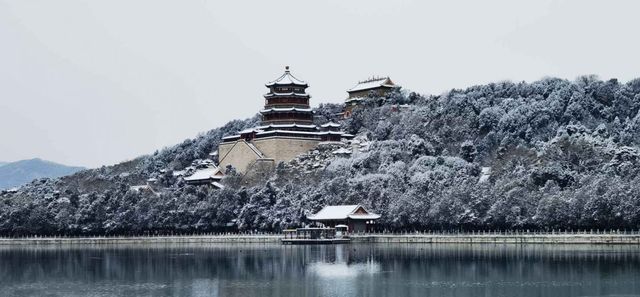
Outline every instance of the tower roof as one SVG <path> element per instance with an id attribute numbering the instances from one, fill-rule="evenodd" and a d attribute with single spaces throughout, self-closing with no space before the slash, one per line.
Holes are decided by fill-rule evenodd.
<path id="1" fill-rule="evenodd" d="M 278 97 L 294 97 L 305 98 L 309 98 L 311 97 L 309 94 L 303 93 L 287 92 L 289 93 L 278 93 L 272 92 L 274 93 L 268 93 L 264 95 L 265 98 Z"/>
<path id="2" fill-rule="evenodd" d="M 276 107 L 272 107 L 270 108 L 266 108 L 260 111 L 260 113 L 265 114 L 263 113 L 282 112 L 296 112 L 311 113 L 313 109 L 309 108 L 287 107 L 281 108 Z"/>
<path id="3" fill-rule="evenodd" d="M 289 70 L 289 66 L 285 66 L 285 73 L 273 81 L 270 82 L 265 85 L 269 87 L 276 85 L 296 85 L 308 87 L 308 85 L 306 82 L 299 79 L 295 77 L 291 74 Z"/>

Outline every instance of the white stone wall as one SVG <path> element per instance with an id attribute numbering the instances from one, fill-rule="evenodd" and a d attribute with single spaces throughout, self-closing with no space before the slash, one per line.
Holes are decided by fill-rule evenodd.
<path id="1" fill-rule="evenodd" d="M 257 139 L 253 141 L 254 146 L 256 147 L 268 158 L 274 159 L 276 165 L 280 162 L 287 162 L 292 160 L 299 155 L 307 152 L 313 149 L 315 149 L 320 142 L 319 140 L 305 139 L 290 137 L 281 137 L 273 137 L 261 139 Z"/>
<path id="2" fill-rule="evenodd" d="M 282 161 L 286 162 L 290 161 L 299 155 L 307 152 L 315 148 L 320 142 L 319 140 L 305 139 L 301 138 L 276 136 L 267 138 L 253 140 L 252 144 L 263 154 L 264 158 L 273 159 L 273 164 L 277 164 Z M 237 140 L 239 141 L 220 144 L 218 150 L 220 161 L 220 166 L 224 169 L 227 165 L 231 165 L 241 172 L 245 172 L 260 158 L 249 146 L 244 140 Z"/>
<path id="3" fill-rule="evenodd" d="M 220 144 L 218 149 L 219 161 L 219 165 L 222 169 L 224 171 L 227 165 L 231 165 L 241 172 L 246 172 L 247 170 L 259 157 L 248 145 L 244 140 L 237 140 L 239 141 L 224 143 Z"/>

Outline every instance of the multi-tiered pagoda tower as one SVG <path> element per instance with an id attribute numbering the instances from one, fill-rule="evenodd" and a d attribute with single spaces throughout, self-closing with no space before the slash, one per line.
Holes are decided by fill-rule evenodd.
<path id="1" fill-rule="evenodd" d="M 241 131 L 237 134 L 224 137 L 223 142 L 219 147 L 219 161 L 222 168 L 231 165 L 244 173 L 257 163 L 263 164 L 267 163 L 276 164 L 281 161 L 289 161 L 297 156 L 314 148 L 322 141 L 339 141 L 344 138 L 352 136 L 340 131 L 340 125 L 333 123 L 324 124 L 319 127 L 313 123 L 313 112 L 309 103 L 311 96 L 305 92 L 309 85 L 291 74 L 287 65 L 284 74 L 265 85 L 270 90 L 264 95 L 265 101 L 264 109 L 260 111 L 262 118 L 261 126 Z"/>
<path id="2" fill-rule="evenodd" d="M 299 125 L 308 126 L 303 129 L 310 129 L 315 127 L 311 127 L 313 122 L 313 114 L 309 104 L 310 96 L 305 91 L 309 87 L 307 83 L 296 78 L 291 74 L 288 65 L 285 69 L 285 73 L 275 80 L 265 85 L 270 89 L 268 93 L 264 95 L 265 102 L 264 110 L 260 111 L 263 116 L 263 125 Z"/>

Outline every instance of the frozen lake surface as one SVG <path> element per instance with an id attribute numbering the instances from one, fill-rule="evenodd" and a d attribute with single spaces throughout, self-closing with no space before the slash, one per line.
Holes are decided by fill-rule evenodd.
<path id="1" fill-rule="evenodd" d="M 328 246 L 290 246 L 255 244 L 240 245 L 232 244 L 170 244 L 164 245 L 126 245 L 94 246 L 82 245 L 62 247 L 44 246 L 0 246 L 0 295 L 7 296 L 361 296 L 640 296 L 640 246 L 544 245 L 509 245 L 421 244 L 373 245 L 359 244 Z"/>

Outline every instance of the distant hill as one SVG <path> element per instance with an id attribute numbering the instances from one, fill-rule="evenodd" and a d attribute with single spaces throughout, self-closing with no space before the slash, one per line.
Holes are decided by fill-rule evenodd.
<path id="1" fill-rule="evenodd" d="M 44 160 L 37 158 L 33 159 L 17 161 L 12 163 L 0 162 L 0 189 L 7 189 L 25 184 L 35 179 L 44 177 L 53 178 L 68 175 L 84 169 L 85 168 L 67 166 Z"/>

